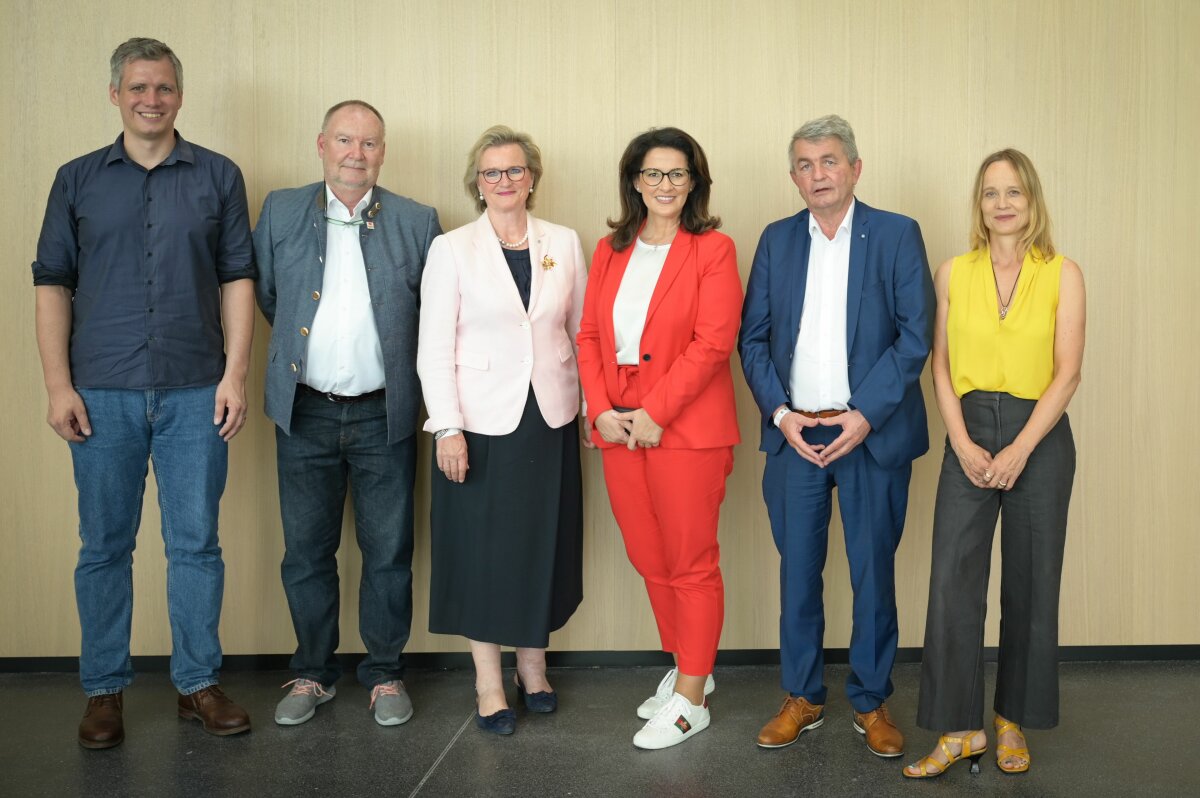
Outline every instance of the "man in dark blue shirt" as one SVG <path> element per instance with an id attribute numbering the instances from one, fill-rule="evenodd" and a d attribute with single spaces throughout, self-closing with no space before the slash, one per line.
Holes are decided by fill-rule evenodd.
<path id="1" fill-rule="evenodd" d="M 132 681 L 129 644 L 132 609 L 132 558 L 149 460 L 154 463 L 168 564 L 167 595 L 173 642 L 171 677 L 179 692 L 177 714 L 220 736 L 249 730 L 249 717 L 217 687 L 222 654 L 218 634 L 224 572 L 217 532 L 219 501 L 227 478 L 227 444 L 246 419 L 245 381 L 253 328 L 253 261 L 244 182 L 238 167 L 223 156 L 184 141 L 173 126 L 182 101 L 182 69 L 176 55 L 163 43 L 138 37 L 118 46 L 111 58 L 110 101 L 120 109 L 124 130 L 115 143 L 62 166 L 53 183 L 33 268 L 38 342 L 49 401 L 48 422 L 70 445 L 78 490 L 81 548 L 74 579 L 82 634 L 80 676 L 89 700 L 77 737 L 84 748 L 109 748 L 123 741 L 123 688 Z"/>

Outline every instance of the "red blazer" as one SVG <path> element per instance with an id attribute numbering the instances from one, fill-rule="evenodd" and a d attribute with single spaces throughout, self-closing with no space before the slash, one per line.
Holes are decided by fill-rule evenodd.
<path id="1" fill-rule="evenodd" d="M 671 448 L 710 448 L 734 445 L 740 441 L 730 361 L 738 333 L 743 293 L 734 244 L 729 237 L 714 230 L 695 236 L 680 228 L 673 241 L 650 303 L 641 340 L 639 371 L 645 411 L 664 429 L 660 446 Z M 613 304 L 634 247 L 615 253 L 607 236 L 598 243 L 589 273 L 580 328 L 577 337 L 580 379 L 587 403 L 588 423 L 612 408 L 618 393 Z M 595 432 L 592 440 L 602 448 L 612 447 Z"/>

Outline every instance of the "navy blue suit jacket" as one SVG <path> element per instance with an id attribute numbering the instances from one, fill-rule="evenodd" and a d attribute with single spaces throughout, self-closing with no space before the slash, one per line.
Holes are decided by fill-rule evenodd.
<path id="1" fill-rule="evenodd" d="M 912 218 L 871 208 L 859 199 L 852 222 L 847 295 L 847 345 L 850 406 L 860 411 L 872 427 L 863 444 L 879 465 L 889 469 L 902 467 L 928 451 L 927 418 L 919 380 L 931 347 L 935 305 L 932 281 L 919 225 Z M 745 377 L 762 414 L 762 451 L 776 455 L 787 442 L 770 418 L 779 405 L 790 404 L 789 388 L 791 367 L 805 296 L 810 243 L 808 210 L 771 224 L 763 232 L 752 264 L 743 311 L 739 347 Z"/>

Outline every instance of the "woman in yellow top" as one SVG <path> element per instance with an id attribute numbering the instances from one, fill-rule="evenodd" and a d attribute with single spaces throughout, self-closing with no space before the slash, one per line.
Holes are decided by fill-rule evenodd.
<path id="1" fill-rule="evenodd" d="M 904 775 L 915 779 L 940 775 L 955 761 L 970 759 L 973 773 L 988 745 L 983 726 L 983 638 L 991 548 L 998 514 L 1001 518 L 1001 628 L 994 710 L 997 766 L 1006 773 L 1026 772 L 1031 760 L 1021 726 L 1048 730 L 1058 723 L 1057 638 L 1058 603 L 1068 509 L 1075 466 L 1075 449 L 1065 410 L 1078 385 L 1085 337 L 1085 289 L 1079 265 L 1055 252 L 1040 182 L 1029 158 L 1009 148 L 988 156 L 979 168 L 974 188 L 971 252 L 942 264 L 935 276 L 937 310 L 932 366 L 937 402 L 948 432 L 935 509 L 931 579 L 917 724 L 943 733 L 932 754 L 905 768 Z"/>

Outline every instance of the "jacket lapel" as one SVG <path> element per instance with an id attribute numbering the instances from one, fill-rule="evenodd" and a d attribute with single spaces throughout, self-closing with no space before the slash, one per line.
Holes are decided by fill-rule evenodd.
<path id="1" fill-rule="evenodd" d="M 312 224 L 316 235 L 318 261 L 320 265 L 319 274 L 323 277 L 325 263 L 324 258 L 326 254 L 326 226 L 327 204 L 327 191 L 324 183 L 320 183 L 310 212 Z"/>
<path id="2" fill-rule="evenodd" d="M 601 331 L 609 347 L 609 351 L 616 352 L 613 311 L 615 300 L 633 252 L 636 245 L 632 244 L 623 251 L 618 252 L 608 247 L 609 257 L 609 262 L 598 307 L 606 310 L 600 312 L 601 320 Z M 592 270 L 597 269 L 598 264 L 592 263 Z"/>
<path id="3" fill-rule="evenodd" d="M 856 201 L 855 211 L 850 230 L 851 239 L 850 243 L 849 266 L 847 286 L 847 313 L 846 318 L 847 328 L 846 351 L 848 357 L 852 351 L 859 317 L 859 311 L 867 264 L 867 255 L 869 240 L 868 207 L 860 201 Z"/>
<path id="4" fill-rule="evenodd" d="M 496 288 L 497 296 L 509 296 L 509 303 L 514 303 L 517 310 L 524 315 L 526 312 L 504 255 L 485 211 L 475 223 L 472 238 L 477 257 L 476 261 L 485 279 L 492 281 Z"/>
<path id="5" fill-rule="evenodd" d="M 531 265 L 531 276 L 530 297 L 528 310 L 529 316 L 533 314 L 544 279 L 543 258 L 546 257 L 549 244 L 549 232 L 536 218 L 527 215 L 529 235 L 529 250 Z"/>
<path id="6" fill-rule="evenodd" d="M 667 257 L 654 289 L 647 312 L 645 325 L 649 325 L 656 311 L 663 301 L 666 294 L 677 277 L 684 263 L 692 257 L 695 244 L 694 237 L 680 226 L 668 251 Z M 628 249 L 630 255 L 636 246 L 636 241 Z"/>
<path id="7" fill-rule="evenodd" d="M 806 210 L 797 215 L 793 233 L 794 239 L 791 251 L 795 253 L 795 260 L 789 274 L 786 293 L 778 299 L 787 303 L 789 325 L 786 330 L 786 334 L 793 343 L 798 333 L 806 292 L 807 274 L 811 239 L 809 233 L 809 212 Z"/>

